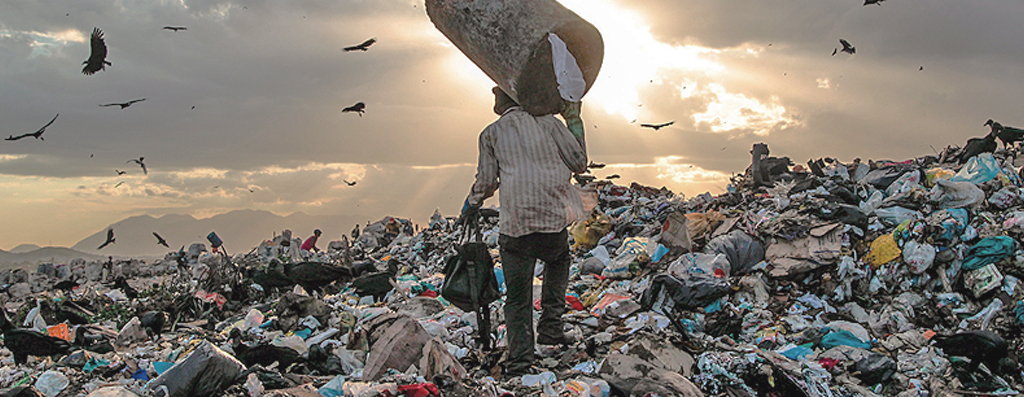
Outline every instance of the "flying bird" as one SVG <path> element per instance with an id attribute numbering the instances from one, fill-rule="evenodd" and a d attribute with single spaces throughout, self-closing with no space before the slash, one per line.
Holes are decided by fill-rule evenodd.
<path id="1" fill-rule="evenodd" d="M 835 56 L 838 52 L 838 48 L 834 48 L 833 53 L 830 55 Z"/>
<path id="2" fill-rule="evenodd" d="M 59 113 L 45 125 L 34 132 L 24 134 L 17 136 L 12 135 L 4 139 L 9 141 L 13 141 L 28 137 L 33 137 L 40 140 L 44 140 L 41 135 L 45 132 L 46 128 L 53 124 L 56 119 L 59 115 Z"/>
<path id="3" fill-rule="evenodd" d="M 165 239 L 161 237 L 158 233 L 154 232 L 153 231 L 153 235 L 158 239 L 157 244 L 162 245 L 168 248 L 169 248 L 169 246 Z"/>
<path id="4" fill-rule="evenodd" d="M 662 128 L 673 125 L 675 121 L 670 121 L 668 122 L 659 124 L 655 124 L 643 123 L 639 126 L 646 128 L 651 128 L 655 130 L 656 131 L 661 129 Z"/>
<path id="5" fill-rule="evenodd" d="M 850 44 L 850 43 L 843 39 L 839 39 L 839 40 L 843 47 L 843 48 L 839 51 L 844 52 L 851 54 L 855 54 L 856 50 L 855 47 Z"/>
<path id="6" fill-rule="evenodd" d="M 143 161 L 144 157 L 139 156 L 141 157 L 137 159 L 131 159 L 125 162 L 127 163 L 134 162 L 139 165 L 140 165 L 145 174 L 148 175 L 148 171 L 146 166 Z"/>
<path id="7" fill-rule="evenodd" d="M 116 189 L 117 188 L 125 183 L 124 181 L 120 181 L 116 184 L 115 184 L 114 188 Z"/>
<path id="8" fill-rule="evenodd" d="M 343 50 L 347 52 L 359 50 L 364 52 L 368 50 L 368 48 L 376 42 L 376 38 L 371 38 L 359 44 L 354 46 L 344 47 Z"/>
<path id="9" fill-rule="evenodd" d="M 133 104 L 139 102 L 144 101 L 148 98 L 143 98 L 139 99 L 131 100 L 130 101 L 119 103 L 115 103 L 103 104 L 98 106 L 102 107 L 120 106 L 121 109 L 125 109 Z"/>
<path id="10" fill-rule="evenodd" d="M 365 111 L 365 109 L 366 105 L 362 102 L 357 102 L 357 103 L 351 106 L 342 109 L 342 112 L 356 112 L 358 113 L 360 117 Z"/>
<path id="11" fill-rule="evenodd" d="M 82 72 L 83 74 L 92 75 L 101 70 L 105 70 L 105 65 L 113 65 L 107 61 L 106 62 L 107 50 L 103 36 L 103 32 L 99 28 L 94 28 L 91 37 L 91 53 L 89 57 L 86 61 L 83 61 L 84 66 Z"/>
<path id="12" fill-rule="evenodd" d="M 865 6 L 873 4 L 879 5 L 880 7 L 881 3 L 882 2 L 886 0 L 865 0 L 864 4 L 863 5 Z"/>
<path id="13" fill-rule="evenodd" d="M 115 239 L 113 229 L 111 228 L 112 229 L 108 229 L 107 234 L 106 241 L 97 248 L 97 250 L 99 250 L 112 243 L 115 243 Z"/>
<path id="14" fill-rule="evenodd" d="M 126 171 L 123 171 L 115 169 L 115 170 L 117 174 L 118 175 L 122 175 L 126 173 Z"/>
<path id="15" fill-rule="evenodd" d="M 617 179 L 621 177 L 619 174 L 611 174 L 613 175 L 606 176 L 604 179 L 610 180 L 615 179 Z"/>
<path id="16" fill-rule="evenodd" d="M 343 182 L 347 184 L 348 186 L 352 186 L 356 185 L 357 181 L 354 181 L 350 182 L 346 180 L 343 179 Z"/>
<path id="17" fill-rule="evenodd" d="M 161 29 L 166 30 L 171 30 L 175 32 L 179 31 L 180 30 L 187 30 L 187 27 L 177 27 L 169 26 L 165 26 Z"/>

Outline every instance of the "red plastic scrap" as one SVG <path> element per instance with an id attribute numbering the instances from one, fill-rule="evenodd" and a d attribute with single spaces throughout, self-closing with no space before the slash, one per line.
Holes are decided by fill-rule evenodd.
<path id="1" fill-rule="evenodd" d="M 398 391 L 400 395 L 404 395 L 407 397 L 421 397 L 440 396 L 440 392 L 436 385 L 432 383 L 422 383 L 418 384 L 411 384 L 398 386 Z"/>

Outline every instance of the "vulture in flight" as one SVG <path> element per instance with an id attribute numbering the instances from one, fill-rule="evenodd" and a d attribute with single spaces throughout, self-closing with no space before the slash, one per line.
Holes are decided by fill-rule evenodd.
<path id="1" fill-rule="evenodd" d="M 864 4 L 863 5 L 865 6 L 873 4 L 879 5 L 879 7 L 884 0 L 865 0 Z"/>
<path id="2" fill-rule="evenodd" d="M 103 32 L 99 28 L 94 28 L 91 37 L 91 53 L 88 59 L 82 63 L 85 65 L 82 71 L 83 74 L 92 75 L 101 70 L 105 70 L 105 65 L 112 65 L 110 62 L 106 61 L 107 49 L 103 36 Z"/>
<path id="3" fill-rule="evenodd" d="M 106 241 L 97 248 L 97 250 L 99 250 L 112 243 L 115 243 L 115 239 L 113 229 L 111 228 L 112 229 L 108 229 L 107 234 Z"/>
<path id="4" fill-rule="evenodd" d="M 137 159 L 131 159 L 125 162 L 127 163 L 134 162 L 139 165 L 140 165 L 145 174 L 148 175 L 148 171 L 146 166 L 143 161 L 144 157 L 139 156 L 141 157 Z"/>
<path id="5" fill-rule="evenodd" d="M 166 30 L 171 30 L 175 32 L 179 31 L 180 30 L 187 30 L 187 27 L 177 27 L 169 26 L 165 26 L 161 29 Z"/>
<path id="6" fill-rule="evenodd" d="M 364 52 L 368 50 L 368 48 L 376 42 L 376 38 L 371 38 L 357 45 L 346 47 L 342 49 L 347 52 L 359 50 Z"/>
<path id="7" fill-rule="evenodd" d="M 850 43 L 843 39 L 839 40 L 843 48 L 839 51 L 851 54 L 855 54 L 856 50 L 855 47 L 850 44 Z"/>
<path id="8" fill-rule="evenodd" d="M 347 184 L 348 186 L 352 186 L 356 185 L 357 181 L 353 181 L 351 182 L 343 179 L 343 182 Z"/>
<path id="9" fill-rule="evenodd" d="M 36 131 L 31 133 L 27 133 L 17 136 L 12 135 L 4 139 L 9 141 L 13 141 L 28 137 L 33 137 L 40 140 L 45 140 L 42 136 L 46 129 L 48 127 L 53 124 L 56 119 L 59 115 L 58 113 L 54 118 L 50 120 L 47 124 L 40 128 Z"/>
<path id="10" fill-rule="evenodd" d="M 157 244 L 162 245 L 168 248 L 169 248 L 169 246 L 165 239 L 157 233 L 153 231 L 153 235 L 158 239 Z"/>
<path id="11" fill-rule="evenodd" d="M 358 113 L 360 117 L 365 111 L 365 109 L 366 105 L 362 102 L 357 102 L 357 103 L 351 106 L 347 107 L 342 110 L 342 112 L 356 112 Z"/>
<path id="12" fill-rule="evenodd" d="M 130 101 L 119 103 L 114 103 L 104 104 L 98 105 L 101 107 L 105 107 L 120 106 L 121 109 L 125 109 L 133 104 L 139 102 L 144 101 L 148 98 L 143 98 L 139 99 L 131 100 Z"/>
<path id="13" fill-rule="evenodd" d="M 639 126 L 646 128 L 651 128 L 655 130 L 656 131 L 661 129 L 662 128 L 673 125 L 675 121 L 670 121 L 668 122 L 659 124 L 655 124 L 643 123 Z"/>
<path id="14" fill-rule="evenodd" d="M 126 173 L 126 171 L 123 171 L 115 169 L 115 171 L 117 174 L 118 175 L 122 175 Z"/>

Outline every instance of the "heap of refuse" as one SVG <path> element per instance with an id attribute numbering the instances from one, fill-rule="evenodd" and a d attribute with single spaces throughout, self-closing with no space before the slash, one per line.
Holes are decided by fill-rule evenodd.
<path id="1" fill-rule="evenodd" d="M 482 350 L 475 340 L 477 317 L 448 304 L 439 294 L 445 261 L 454 254 L 462 226 L 436 212 L 422 231 L 408 220 L 388 217 L 366 227 L 357 238 L 331 241 L 323 252 L 304 252 L 290 235 L 268 240 L 248 253 L 229 257 L 198 244 L 149 264 L 135 260 L 40 265 L 36 274 L 19 269 L 0 274 L 7 319 L 2 319 L 5 347 L 0 352 L 0 396 L 392 396 L 420 397 L 439 396 L 890 396 L 1019 395 L 1024 389 L 1018 355 L 1024 343 L 1024 289 L 1017 287 L 1024 274 L 1024 201 L 1017 171 L 1024 159 L 1014 149 L 976 155 L 960 165 L 960 148 L 901 162 L 821 159 L 794 166 L 788 158 L 769 157 L 767 146 L 758 144 L 751 167 L 721 195 L 704 194 L 688 199 L 661 188 L 594 181 L 601 201 L 590 218 L 570 227 L 574 255 L 564 318 L 569 345 L 537 345 L 536 375 L 502 376 L 506 348 L 502 299 L 490 304 L 494 349 Z M 502 281 L 496 209 L 483 209 L 484 239 L 491 249 L 497 278 Z"/>

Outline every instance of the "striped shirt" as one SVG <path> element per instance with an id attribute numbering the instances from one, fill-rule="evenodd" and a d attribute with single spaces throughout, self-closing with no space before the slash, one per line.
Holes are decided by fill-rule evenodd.
<path id="1" fill-rule="evenodd" d="M 517 107 L 511 107 L 499 119 L 484 129 L 479 138 L 479 156 L 476 180 L 466 201 L 472 205 L 479 205 L 499 188 L 499 181 L 501 190 L 499 226 L 501 234 L 516 237 L 539 232 L 560 232 L 584 212 L 579 191 L 570 181 L 573 171 L 585 172 L 587 161 L 585 139 L 574 137 L 562 122 L 551 115 L 535 117 Z"/>

